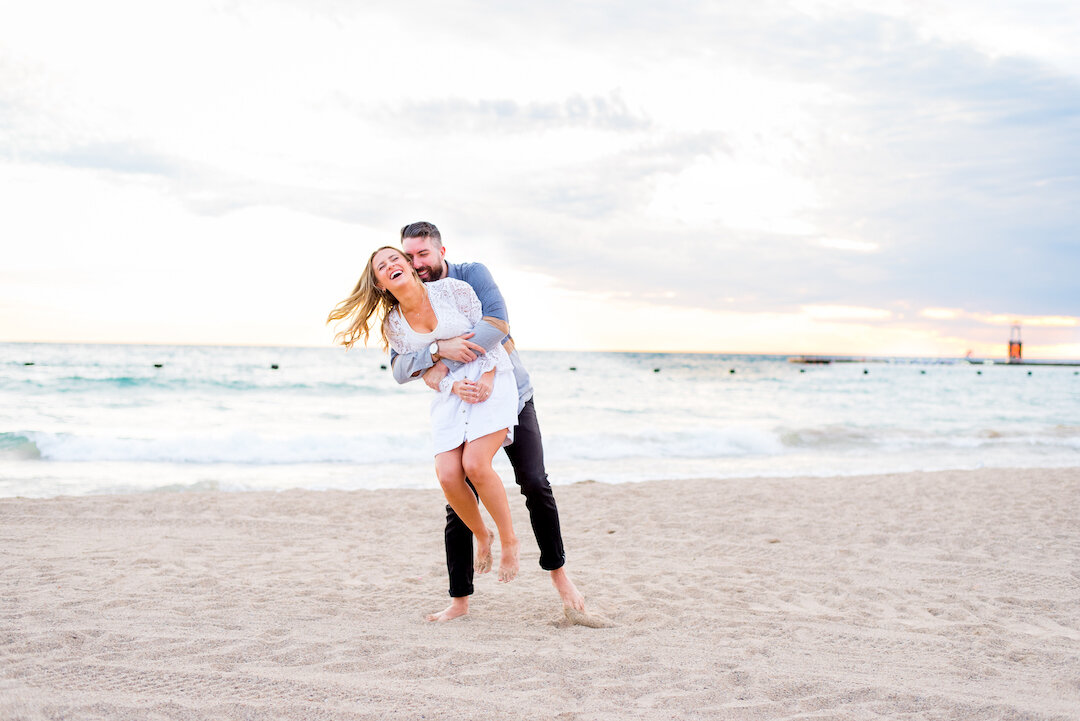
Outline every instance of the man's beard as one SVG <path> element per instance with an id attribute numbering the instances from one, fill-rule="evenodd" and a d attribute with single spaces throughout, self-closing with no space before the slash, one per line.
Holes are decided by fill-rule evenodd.
<path id="1" fill-rule="evenodd" d="M 431 282 L 439 280 L 443 277 L 443 265 L 441 264 L 435 267 L 427 267 L 428 275 L 424 282 Z"/>

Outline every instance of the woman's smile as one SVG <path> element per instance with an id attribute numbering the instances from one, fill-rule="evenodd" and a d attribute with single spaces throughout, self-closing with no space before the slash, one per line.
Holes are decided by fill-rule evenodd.
<path id="1" fill-rule="evenodd" d="M 399 281 L 405 282 L 411 273 L 407 258 L 399 252 L 389 249 L 383 249 L 373 259 L 373 265 L 376 276 L 384 286 L 392 284 L 397 287 Z"/>

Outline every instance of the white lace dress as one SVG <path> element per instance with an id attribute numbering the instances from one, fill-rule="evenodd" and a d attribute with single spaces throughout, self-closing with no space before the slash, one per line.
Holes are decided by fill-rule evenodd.
<path id="1" fill-rule="evenodd" d="M 512 443 L 513 428 L 517 421 L 517 387 L 510 358 L 501 345 L 446 375 L 431 403 L 432 435 L 436 454 L 454 449 L 464 443 L 503 429 L 509 429 L 503 446 Z M 470 331 L 482 318 L 482 306 L 471 286 L 462 280 L 445 278 L 425 285 L 437 322 L 435 330 L 429 333 L 418 333 L 410 327 L 396 306 L 387 317 L 387 338 L 392 348 L 400 354 L 427 349 L 432 341 L 455 337 Z M 475 404 L 466 403 L 450 391 L 454 382 L 463 379 L 475 380 L 492 368 L 496 369 L 492 393 L 486 401 Z"/>

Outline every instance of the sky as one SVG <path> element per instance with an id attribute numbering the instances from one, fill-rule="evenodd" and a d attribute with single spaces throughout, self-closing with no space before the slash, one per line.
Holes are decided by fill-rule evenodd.
<path id="1" fill-rule="evenodd" d="M 1073 2 L 766 0 L 762 2 L 534 2 L 277 0 L 205 2 L 0 0 L 0 341 L 26 341 L 330 346 L 326 315 L 349 292 L 373 249 L 396 242 L 401 225 L 423 219 L 439 225 L 450 262 L 479 261 L 489 266 L 509 305 L 511 330 L 520 348 L 537 349 L 1003 357 L 1012 324 L 1021 322 L 1026 357 L 1080 359 L 1080 4 Z"/>

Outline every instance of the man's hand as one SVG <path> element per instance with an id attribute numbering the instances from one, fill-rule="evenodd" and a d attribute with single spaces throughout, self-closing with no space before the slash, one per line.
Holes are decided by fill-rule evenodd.
<path id="1" fill-rule="evenodd" d="M 438 391 L 440 386 L 441 380 L 447 375 L 449 371 L 446 365 L 440 362 L 436 362 L 433 366 L 425 371 L 422 378 L 427 386 L 433 390 Z"/>
<path id="2" fill-rule="evenodd" d="M 483 347 L 468 340 L 475 334 L 470 332 L 457 337 L 438 341 L 438 353 L 440 357 L 464 363 L 472 361 L 485 352 Z"/>

